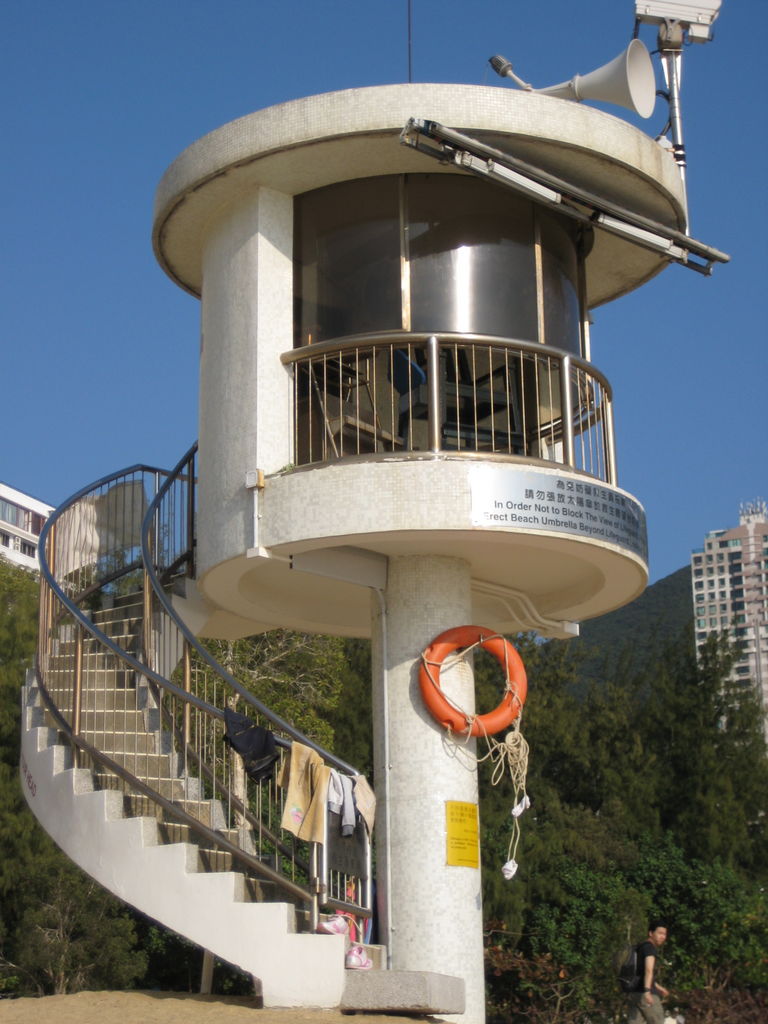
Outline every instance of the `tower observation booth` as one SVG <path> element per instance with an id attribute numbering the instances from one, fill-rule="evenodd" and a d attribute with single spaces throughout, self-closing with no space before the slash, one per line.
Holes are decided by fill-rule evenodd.
<path id="1" fill-rule="evenodd" d="M 369 571 L 388 557 L 426 552 L 470 559 L 474 618 L 506 631 L 535 627 L 547 635 L 571 635 L 571 623 L 606 612 L 637 596 L 646 584 L 645 516 L 637 501 L 618 487 L 610 383 L 590 359 L 589 310 L 637 287 L 667 265 L 666 255 L 559 212 L 556 206 L 442 163 L 398 142 L 403 126 L 418 111 L 675 230 L 685 223 L 683 187 L 670 154 L 624 121 L 565 101 L 486 87 L 412 85 L 362 89 L 299 100 L 247 116 L 202 138 L 178 158 L 159 185 L 154 243 L 161 265 L 184 288 L 201 297 L 199 567 L 200 615 L 210 614 L 212 631 L 235 636 L 278 625 L 348 635 L 370 635 L 370 616 L 360 595 Z"/>
<path id="2" fill-rule="evenodd" d="M 645 224 L 675 239 L 686 223 L 684 187 L 672 154 L 622 119 L 557 98 L 490 87 L 415 84 L 368 88 L 305 98 L 252 114 L 214 131 L 189 147 L 166 172 L 156 198 L 154 240 L 157 257 L 170 277 L 201 300 L 200 395 L 197 580 L 183 607 L 197 634 L 233 638 L 277 627 L 372 638 L 378 881 L 382 928 L 391 967 L 457 976 L 465 980 L 467 1024 L 484 1020 L 479 869 L 445 865 L 445 801 L 477 803 L 477 775 L 446 754 L 441 730 L 418 701 L 418 657 L 438 632 L 472 622 L 505 633 L 534 629 L 544 636 L 571 636 L 580 621 L 619 607 L 640 594 L 647 581 L 645 522 L 641 504 L 618 484 L 610 383 L 591 360 L 589 311 L 642 285 L 669 264 L 665 248 L 636 244 Z M 485 147 L 485 169 L 509 159 L 538 170 L 537 183 L 518 187 L 478 174 L 456 145 L 436 161 L 400 138 L 412 118 L 425 118 Z M 554 182 L 582 199 L 578 218 L 557 201 Z M 474 710 L 471 671 L 457 683 L 461 706 Z M 635 224 L 635 238 L 609 228 L 616 211 Z"/>
<path id="3" fill-rule="evenodd" d="M 583 364 L 567 382 L 561 379 L 564 352 L 580 358 L 585 353 L 584 266 L 592 231 L 551 213 L 530 200 L 467 175 L 402 174 L 343 182 L 304 194 L 295 203 L 295 440 L 296 462 L 303 465 L 351 455 L 451 451 L 532 458 L 563 463 L 566 444 L 579 447 L 579 464 L 605 481 L 614 476 L 605 383 Z M 577 413 L 563 420 L 563 387 Z"/>

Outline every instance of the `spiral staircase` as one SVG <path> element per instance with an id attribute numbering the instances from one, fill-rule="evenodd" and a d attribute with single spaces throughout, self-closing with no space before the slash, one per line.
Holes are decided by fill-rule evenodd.
<path id="1" fill-rule="evenodd" d="M 363 820 L 340 855 L 328 818 L 323 843 L 302 841 L 281 827 L 285 792 L 275 782 L 294 742 L 307 746 L 338 772 L 355 777 L 355 769 L 319 746 L 265 706 L 209 654 L 190 627 L 201 632 L 201 605 L 194 588 L 196 450 L 194 446 L 171 473 L 141 465 L 105 478 L 77 494 L 52 514 L 41 538 L 40 635 L 35 669 L 29 673 L 23 693 L 21 780 L 27 800 L 43 827 L 72 860 L 117 897 L 205 949 L 208 975 L 214 956 L 251 975 L 262 1005 L 426 1013 L 461 1011 L 463 995 L 454 980 L 426 974 L 387 971 L 383 947 L 365 947 L 376 971 L 345 970 L 346 936 L 316 933 L 322 915 L 342 911 L 355 915 L 361 928 L 372 917 L 370 847 Z M 240 712 L 273 735 L 279 760 L 272 775 L 255 782 L 225 736 L 225 710 Z"/>

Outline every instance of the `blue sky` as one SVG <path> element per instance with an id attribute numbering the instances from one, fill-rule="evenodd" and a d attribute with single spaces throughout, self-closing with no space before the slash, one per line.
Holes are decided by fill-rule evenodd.
<path id="1" fill-rule="evenodd" d="M 5 0 L 0 16 L 5 51 L 0 69 L 5 151 L 0 170 L 4 263 L 0 281 L 0 398 L 4 424 L 0 479 L 53 504 L 105 473 L 135 463 L 172 466 L 197 436 L 198 302 L 171 284 L 154 261 L 150 240 L 153 193 L 164 170 L 185 147 L 209 130 L 261 107 L 313 93 L 408 80 L 407 0 L 215 0 Z M 733 257 L 709 279 L 674 266 L 638 292 L 595 311 L 591 358 L 614 388 L 620 484 L 646 505 L 652 581 L 682 566 L 707 530 L 736 523 L 739 502 L 768 494 L 766 446 L 766 265 L 764 0 L 724 0 L 713 42 L 685 50 L 682 97 L 692 234 Z M 591 70 L 617 55 L 632 37 L 633 0 L 413 0 L 413 81 L 504 85 L 486 64 L 490 54 L 504 53 L 521 77 L 541 88 Z M 644 123 L 617 108 L 607 108 L 655 136 L 665 124 L 662 102 Z M 641 37 L 653 49 L 656 34 L 647 28 Z"/>

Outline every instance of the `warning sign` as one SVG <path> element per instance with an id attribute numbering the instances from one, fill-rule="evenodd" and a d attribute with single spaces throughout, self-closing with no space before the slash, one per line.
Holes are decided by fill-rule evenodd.
<path id="1" fill-rule="evenodd" d="M 478 806 L 474 803 L 454 801 L 446 801 L 446 865 L 479 868 L 479 829 Z"/>

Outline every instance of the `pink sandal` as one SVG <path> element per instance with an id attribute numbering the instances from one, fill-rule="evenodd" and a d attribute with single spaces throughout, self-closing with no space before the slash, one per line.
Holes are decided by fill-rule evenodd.
<path id="1" fill-rule="evenodd" d="M 371 969 L 373 965 L 372 961 L 368 958 L 361 946 L 353 946 L 348 951 L 345 958 L 345 967 L 348 969 L 363 970 L 367 970 Z"/>
<path id="2" fill-rule="evenodd" d="M 349 927 L 347 919 L 340 915 L 335 915 L 327 919 L 320 921 L 316 929 L 318 933 L 346 935 L 348 933 Z"/>

